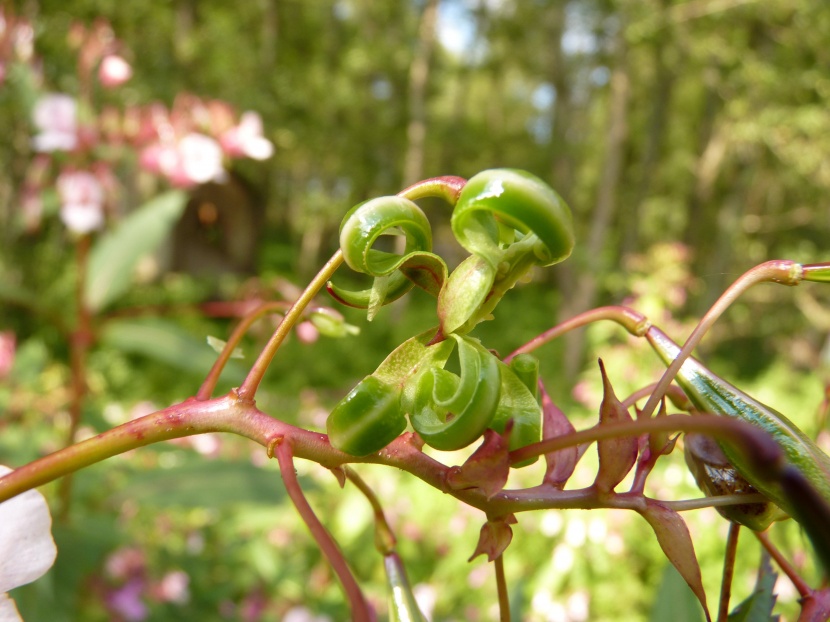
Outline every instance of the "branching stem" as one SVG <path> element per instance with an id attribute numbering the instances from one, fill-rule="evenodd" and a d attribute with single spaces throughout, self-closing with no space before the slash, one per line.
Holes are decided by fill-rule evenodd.
<path id="1" fill-rule="evenodd" d="M 256 391 L 266 371 L 277 351 L 314 296 L 322 289 L 343 261 L 343 253 L 339 248 L 318 273 L 290 308 L 257 359 L 243 383 L 238 390 L 238 399 L 253 403 Z"/>

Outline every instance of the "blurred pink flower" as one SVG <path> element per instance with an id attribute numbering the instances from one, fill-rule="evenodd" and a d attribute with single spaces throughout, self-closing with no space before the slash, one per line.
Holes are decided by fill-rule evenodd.
<path id="1" fill-rule="evenodd" d="M 224 132 L 220 137 L 220 141 L 226 153 L 232 157 L 247 157 L 257 160 L 264 160 L 269 158 L 273 155 L 274 149 L 272 142 L 263 136 L 263 129 L 262 120 L 259 114 L 251 110 L 242 114 L 239 124 Z"/>
<path id="2" fill-rule="evenodd" d="M 177 604 L 185 604 L 190 600 L 189 585 L 190 578 L 188 574 L 180 570 L 175 570 L 167 573 L 162 579 L 157 590 L 159 599 L 163 602 L 171 602 Z"/>
<path id="3" fill-rule="evenodd" d="M 98 77 L 102 85 L 107 88 L 114 88 L 120 86 L 128 81 L 132 76 L 132 68 L 128 62 L 119 55 L 111 54 L 104 57 L 99 67 Z"/>
<path id="4" fill-rule="evenodd" d="M 40 152 L 63 151 L 72 151 L 78 144 L 77 129 L 77 105 L 75 99 L 70 96 L 63 94 L 50 93 L 43 96 L 36 102 L 33 113 L 33 120 L 39 132 L 33 139 L 33 146 L 35 150 Z"/>
<path id="5" fill-rule="evenodd" d="M 295 330 L 298 338 L 302 343 L 309 344 L 316 342 L 319 337 L 319 332 L 316 326 L 310 321 L 304 321 L 296 325 Z"/>
<path id="6" fill-rule="evenodd" d="M 142 150 L 140 157 L 140 165 L 149 172 L 165 176 L 176 186 L 187 187 L 212 181 L 221 182 L 225 180 L 226 174 L 223 165 L 222 151 L 218 142 L 206 135 L 195 133 L 190 133 L 181 138 L 178 143 L 166 142 L 153 143 Z"/>
<path id="7" fill-rule="evenodd" d="M 0 589 L 0 620 L 7 622 L 19 621 L 20 617 L 13 600 L 5 593 L 14 588 L 34 581 L 43 575 L 53 565 L 57 552 L 51 533 L 51 518 L 45 498 L 35 490 L 30 490 L 0 504 Z M 0 465 L 0 476 L 12 472 L 10 468 Z"/>
<path id="8" fill-rule="evenodd" d="M 10 372 L 13 366 L 16 349 L 16 338 L 15 333 L 8 331 L 2 331 L 0 334 L 0 379 L 6 377 Z"/>
<path id="9" fill-rule="evenodd" d="M 57 187 L 61 202 L 60 216 L 67 228 L 76 233 L 83 234 L 102 228 L 104 222 L 104 190 L 97 177 L 88 171 L 77 171 L 65 170 L 58 176 Z"/>

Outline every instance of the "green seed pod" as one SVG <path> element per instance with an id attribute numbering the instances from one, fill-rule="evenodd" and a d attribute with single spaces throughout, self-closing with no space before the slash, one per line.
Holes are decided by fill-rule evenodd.
<path id="1" fill-rule="evenodd" d="M 496 358 L 471 338 L 454 335 L 449 336 L 457 342 L 461 371 L 459 376 L 439 368 L 430 369 L 417 377 L 418 386 L 414 398 L 414 406 L 410 418 L 413 426 L 428 445 L 440 450 L 457 450 L 470 444 L 481 436 L 493 420 L 499 401 L 501 383 L 499 366 Z"/>
<path id="2" fill-rule="evenodd" d="M 830 499 L 830 458 L 794 424 L 782 414 L 764 405 L 712 373 L 695 359 L 690 357 L 681 367 L 676 380 L 697 409 L 701 412 L 727 416 L 739 419 L 756 426 L 768 433 L 784 452 L 788 461 L 801 471 L 823 498 Z M 729 461 L 752 486 L 773 501 L 788 514 L 793 514 L 791 504 L 778 483 L 772 482 L 762 473 L 758 473 L 727 441 L 718 443 Z M 646 338 L 667 365 L 680 353 L 680 347 L 661 331 L 652 325 L 646 333 Z"/>
<path id="3" fill-rule="evenodd" d="M 460 244 L 471 253 L 490 258 L 495 266 L 505 237 L 504 224 L 524 234 L 533 233 L 538 237 L 539 243 L 535 250 L 540 265 L 547 266 L 563 260 L 569 256 L 574 246 L 574 235 L 571 211 L 559 195 L 539 178 L 527 172 L 513 169 L 491 169 L 479 173 L 470 179 L 462 190 L 452 215 L 451 224 L 454 233 Z"/>
<path id="4" fill-rule="evenodd" d="M 708 496 L 712 497 L 735 494 L 742 495 L 759 493 L 731 464 L 715 441 L 710 437 L 694 433 L 687 433 L 684 438 L 684 455 L 687 464 L 701 490 Z M 757 531 L 763 531 L 774 521 L 787 517 L 773 502 L 763 502 L 717 507 L 717 511 L 727 519 Z"/>
<path id="5" fill-rule="evenodd" d="M 346 453 L 356 456 L 364 456 L 378 451 L 387 445 L 406 429 L 406 419 L 400 407 L 400 389 L 384 383 L 374 376 L 367 376 L 336 406 L 327 419 L 327 430 L 332 446 Z"/>

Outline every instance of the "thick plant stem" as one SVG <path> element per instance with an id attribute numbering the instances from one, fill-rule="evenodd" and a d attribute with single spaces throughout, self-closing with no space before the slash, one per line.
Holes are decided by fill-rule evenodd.
<path id="1" fill-rule="evenodd" d="M 284 301 L 276 301 L 274 302 L 264 303 L 243 317 L 233 331 L 197 393 L 194 399 L 201 400 L 206 400 L 210 398 L 223 370 L 243 336 L 257 320 L 268 313 L 278 311 L 283 311 L 291 304 Z"/>
<path id="2" fill-rule="evenodd" d="M 296 474 L 290 442 L 285 439 L 276 439 L 273 453 L 279 461 L 281 475 L 290 498 L 340 580 L 349 601 L 352 613 L 352 619 L 358 622 L 371 622 L 373 618 L 369 604 L 366 600 L 337 544 L 319 520 L 302 492 Z"/>
<path id="3" fill-rule="evenodd" d="M 312 299 L 325 285 L 343 261 L 343 252 L 338 249 L 322 268 L 287 312 L 272 336 L 260 354 L 237 393 L 240 400 L 253 403 L 256 391 L 266 371 L 277 351 Z"/>
<path id="4" fill-rule="evenodd" d="M 721 587 L 719 601 L 719 605 L 717 618 L 717 622 L 726 622 L 729 614 L 729 604 L 731 596 L 731 591 L 737 552 L 738 539 L 740 532 L 740 525 L 734 522 L 730 522 L 726 546 Z"/>
<path id="5" fill-rule="evenodd" d="M 661 431 L 666 432 L 680 431 L 685 432 L 700 432 L 721 439 L 728 440 L 748 451 L 762 451 L 764 456 L 760 454 L 753 456 L 757 459 L 779 460 L 783 458 L 783 453 L 774 441 L 761 430 L 744 421 L 714 416 L 693 416 L 678 414 L 658 418 L 640 419 L 615 423 L 608 423 L 570 434 L 554 437 L 511 451 L 509 460 L 512 464 L 583 443 L 626 436 L 638 436 L 645 433 Z"/>
<path id="6" fill-rule="evenodd" d="M 511 622 L 511 616 L 509 598 L 503 560 L 503 553 L 494 559 L 494 564 L 495 572 L 499 605 L 499 618 L 500 622 Z"/>

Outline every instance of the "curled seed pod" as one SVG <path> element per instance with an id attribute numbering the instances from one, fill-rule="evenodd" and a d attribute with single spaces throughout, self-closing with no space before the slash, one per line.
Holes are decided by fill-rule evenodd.
<path id="1" fill-rule="evenodd" d="M 539 379 L 539 370 L 540 366 L 539 359 L 531 354 L 527 353 L 522 353 L 512 359 L 509 365 L 510 368 L 528 389 L 533 397 L 538 400 L 539 387 L 538 383 Z"/>
<path id="2" fill-rule="evenodd" d="M 514 450 L 541 440 L 542 430 L 542 409 L 537 399 L 525 383 L 514 371 L 510 366 L 498 361 L 501 372 L 501 386 L 500 397 L 496 412 L 490 427 L 502 434 L 510 422 L 512 426 L 510 437 L 510 449 Z M 532 458 L 512 465 L 517 468 L 525 467 L 536 462 L 537 458 Z"/>
<path id="3" fill-rule="evenodd" d="M 729 494 L 753 494 L 758 492 L 731 464 L 715 440 L 707 436 L 694 433 L 687 433 L 684 438 L 684 455 L 687 464 L 701 490 L 708 496 L 717 496 Z M 757 531 L 763 531 L 774 521 L 787 517 L 773 502 L 763 502 L 717 507 L 718 512 L 727 519 Z"/>
<path id="4" fill-rule="evenodd" d="M 486 257 L 496 265 L 503 246 L 512 242 L 513 230 L 526 234 L 531 233 L 537 236 L 539 243 L 534 249 L 540 265 L 551 265 L 569 257 L 574 244 L 572 216 L 569 208 L 559 195 L 539 178 L 526 172 L 513 169 L 490 169 L 477 174 L 469 180 L 459 195 L 451 220 L 452 229 L 460 244 L 471 253 Z"/>
<path id="5" fill-rule="evenodd" d="M 410 290 L 416 283 L 437 294 L 446 276 L 446 267 L 442 259 L 431 253 L 432 237 L 429 223 L 423 212 L 414 202 L 399 196 L 389 196 L 376 198 L 357 205 L 346 214 L 340 227 L 340 244 L 345 263 L 355 271 L 367 274 L 376 278 L 375 287 L 359 291 L 349 291 L 329 282 L 328 290 L 340 302 L 349 306 L 374 309 L 397 299 Z M 374 248 L 375 244 L 381 236 L 390 234 L 403 235 L 406 241 L 404 252 L 400 255 Z"/>
<path id="6" fill-rule="evenodd" d="M 468 337 L 449 335 L 457 343 L 460 368 L 460 377 L 441 368 L 434 367 L 416 377 L 417 387 L 414 396 L 413 410 L 410 414 L 411 424 L 428 445 L 440 450 L 455 450 L 469 445 L 481 436 L 493 420 L 499 402 L 501 382 L 498 360 L 476 341 Z"/>

